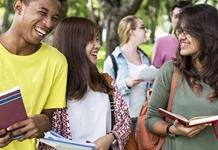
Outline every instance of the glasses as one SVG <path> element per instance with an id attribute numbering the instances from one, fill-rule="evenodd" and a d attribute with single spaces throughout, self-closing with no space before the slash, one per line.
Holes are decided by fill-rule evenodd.
<path id="1" fill-rule="evenodd" d="M 177 28 L 175 31 L 175 35 L 178 37 L 182 34 L 186 36 L 189 35 L 186 30 L 181 28 Z"/>
<path id="2" fill-rule="evenodd" d="M 144 30 L 147 34 L 147 30 L 145 26 L 139 26 L 141 27 L 136 27 L 134 30 L 140 29 L 138 30 Z"/>
<path id="3" fill-rule="evenodd" d="M 145 30 L 145 26 L 139 26 L 141 27 L 135 29 L 140 29 Z"/>

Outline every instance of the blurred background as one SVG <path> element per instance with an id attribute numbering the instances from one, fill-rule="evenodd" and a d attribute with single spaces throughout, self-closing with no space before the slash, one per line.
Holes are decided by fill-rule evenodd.
<path id="1" fill-rule="evenodd" d="M 128 15 L 135 15 L 139 17 L 143 20 L 148 32 L 147 33 L 147 42 L 139 46 L 149 57 L 152 55 L 152 49 L 154 41 L 158 38 L 166 35 L 171 33 L 171 25 L 169 19 L 169 14 L 171 6 L 179 0 L 63 0 L 63 5 L 61 13 L 61 18 L 68 16 L 79 16 L 86 17 L 94 21 L 98 25 L 100 29 L 101 43 L 102 46 L 98 56 L 98 67 L 101 71 L 103 62 L 106 56 L 111 53 L 118 44 L 119 43 L 116 31 L 120 19 Z M 0 0 L 0 32 L 7 30 L 11 23 L 14 14 L 13 9 L 13 4 L 14 0 Z M 190 0 L 193 4 L 198 3 L 207 3 L 216 7 L 218 6 L 218 0 Z M 47 42 L 52 42 L 52 33 L 44 40 Z"/>

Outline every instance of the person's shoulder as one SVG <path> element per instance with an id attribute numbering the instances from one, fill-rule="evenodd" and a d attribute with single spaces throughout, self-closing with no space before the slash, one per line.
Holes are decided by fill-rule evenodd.
<path id="1" fill-rule="evenodd" d="M 167 61 L 162 65 L 161 70 L 165 70 L 169 71 L 173 69 L 174 63 L 174 61 L 172 60 L 168 61 Z"/>
<path id="2" fill-rule="evenodd" d="M 116 46 L 118 47 L 115 47 L 114 52 L 113 50 L 112 55 L 114 55 L 116 58 L 120 53 L 121 55 L 121 50 L 120 46 Z"/>
<path id="3" fill-rule="evenodd" d="M 168 35 L 161 37 L 157 39 L 157 41 L 162 42 L 170 41 L 175 38 L 173 35 Z"/>
<path id="4" fill-rule="evenodd" d="M 162 84 L 166 84 L 170 83 L 170 82 L 172 75 L 174 66 L 174 62 L 175 61 L 172 60 L 168 61 L 163 64 L 158 72 L 157 77 L 157 81 L 162 82 L 164 83 Z"/>
<path id="5" fill-rule="evenodd" d="M 54 47 L 46 43 L 42 43 L 42 46 L 41 47 L 43 51 L 44 51 L 48 58 L 49 57 L 51 59 L 59 60 L 64 61 L 66 61 L 66 59 L 64 55 Z"/>
<path id="6" fill-rule="evenodd" d="M 159 71 L 160 74 L 166 76 L 170 76 L 172 74 L 174 66 L 174 61 L 172 60 L 165 62 L 161 67 Z"/>

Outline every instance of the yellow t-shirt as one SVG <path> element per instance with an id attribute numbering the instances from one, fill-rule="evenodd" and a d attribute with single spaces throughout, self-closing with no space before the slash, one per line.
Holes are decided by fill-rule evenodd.
<path id="1" fill-rule="evenodd" d="M 31 116 L 36 114 L 40 114 L 43 109 L 60 108 L 66 106 L 66 101 L 65 97 L 67 76 L 67 62 L 64 56 L 54 48 L 42 42 L 41 48 L 36 52 L 30 55 L 24 56 L 15 55 L 10 53 L 0 44 L 0 92 L 5 91 L 15 86 L 20 86 L 21 92 L 23 98 L 26 111 L 28 116 Z M 1 149 L 6 150 L 35 150 L 36 139 L 31 140 L 26 140 L 21 142 L 17 141 L 13 141 L 6 147 Z M 16 109 L 14 111 L 16 114 Z"/>

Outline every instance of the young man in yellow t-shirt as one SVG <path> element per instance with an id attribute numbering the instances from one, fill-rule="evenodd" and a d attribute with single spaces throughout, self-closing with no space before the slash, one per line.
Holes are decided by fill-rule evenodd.
<path id="1" fill-rule="evenodd" d="M 5 129 L 0 129 L 0 149 L 13 150 L 31 150 L 36 148 L 36 142 L 35 138 L 42 137 L 44 132 L 50 129 L 50 117 L 55 108 L 65 107 L 65 97 L 67 74 L 67 63 L 65 57 L 54 48 L 40 41 L 57 25 L 59 18 L 59 11 L 61 7 L 61 0 L 15 0 L 14 5 L 15 15 L 11 26 L 7 32 L 0 34 L 0 92 L 5 91 L 15 86 L 19 86 L 20 88 L 28 118 L 28 119 L 16 123 Z M 12 137 L 16 136 L 21 134 L 24 136 L 18 140 L 13 140 Z M 13 112 L 16 113 L 16 107 Z"/>

